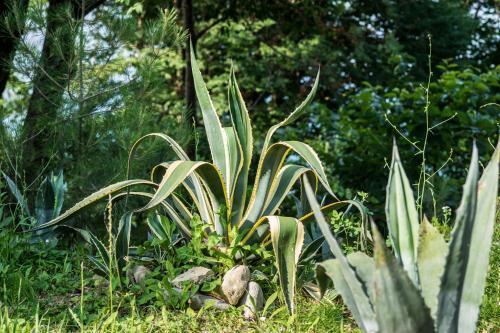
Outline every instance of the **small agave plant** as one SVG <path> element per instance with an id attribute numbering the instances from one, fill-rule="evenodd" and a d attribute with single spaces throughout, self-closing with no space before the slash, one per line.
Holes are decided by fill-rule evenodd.
<path id="1" fill-rule="evenodd" d="M 151 180 L 132 179 L 119 182 L 97 191 L 79 202 L 60 216 L 40 227 L 45 228 L 59 224 L 83 208 L 99 200 L 112 196 L 111 201 L 131 195 L 148 199 L 146 205 L 126 214 L 120 223 L 119 238 L 127 243 L 130 238 L 130 221 L 133 213 L 162 207 L 188 240 L 191 236 L 189 222 L 195 213 L 205 222 L 207 233 L 215 233 L 223 238 L 226 247 L 236 243 L 240 245 L 252 243 L 273 244 L 281 285 L 288 308 L 293 313 L 297 264 L 304 239 L 304 229 L 302 223 L 313 218 L 312 213 L 296 218 L 275 215 L 282 202 L 295 184 L 304 176 L 309 177 L 315 184 L 320 183 L 330 195 L 337 199 L 329 184 L 323 167 L 315 151 L 308 145 L 299 141 L 284 141 L 272 143 L 273 134 L 281 127 L 291 124 L 304 114 L 317 89 L 319 73 L 309 95 L 285 120 L 271 127 L 267 133 L 257 165 L 256 175 L 250 198 L 246 198 L 253 151 L 253 135 L 249 116 L 232 69 L 230 75 L 228 97 L 231 126 L 223 127 L 212 102 L 193 53 L 191 53 L 192 72 L 197 97 L 201 111 L 213 162 L 191 161 L 184 150 L 168 135 L 160 133 L 149 134 L 136 141 L 129 153 L 128 171 L 135 151 L 145 140 L 153 138 L 164 140 L 176 153 L 178 160 L 158 164 L 151 171 Z M 179 187 L 184 187 L 194 205 L 194 211 L 190 210 L 175 192 Z M 292 152 L 301 157 L 309 166 L 286 163 L 287 156 Z M 332 209 L 351 204 L 360 205 L 352 201 L 336 201 L 323 209 Z M 129 191 L 131 186 L 147 186 L 151 191 L 139 192 Z"/>
<path id="2" fill-rule="evenodd" d="M 317 266 L 316 273 L 320 288 L 323 293 L 331 280 L 363 332 L 399 332 L 403 333 L 432 332 L 445 333 L 454 332 L 473 333 L 475 329 L 485 285 L 489 255 L 494 229 L 498 184 L 498 168 L 500 149 L 500 142 L 491 160 L 479 179 L 478 154 L 474 144 L 472 158 L 450 241 L 446 243 L 443 237 L 425 218 L 419 223 L 412 190 L 401 163 L 396 146 L 394 146 L 391 169 L 387 188 L 386 209 L 390 238 L 394 255 L 388 249 L 382 236 L 373 224 L 374 258 L 360 252 L 344 255 L 328 227 L 309 183 L 305 179 L 305 191 L 316 219 L 335 258 L 323 262 Z"/>

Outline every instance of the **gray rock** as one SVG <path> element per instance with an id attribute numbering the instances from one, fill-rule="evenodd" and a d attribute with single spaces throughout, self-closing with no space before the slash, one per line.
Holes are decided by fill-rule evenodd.
<path id="1" fill-rule="evenodd" d="M 224 311 L 230 308 L 229 304 L 223 301 L 216 298 L 210 296 L 197 293 L 190 298 L 190 307 L 195 310 L 198 310 L 210 304 L 213 308 Z"/>
<path id="2" fill-rule="evenodd" d="M 246 319 L 251 319 L 255 320 L 259 311 L 262 310 L 264 303 L 264 297 L 263 292 L 259 284 L 255 282 L 251 281 L 248 285 L 247 290 L 244 295 L 240 301 L 240 305 L 244 305 L 244 314 L 243 314 Z"/>
<path id="3" fill-rule="evenodd" d="M 221 290 L 228 303 L 232 305 L 236 305 L 245 292 L 248 284 L 250 281 L 251 275 L 250 271 L 248 267 L 244 265 L 239 265 L 234 267 L 225 274 L 222 281 Z"/>
<path id="4" fill-rule="evenodd" d="M 175 287 L 182 288 L 182 284 L 185 282 L 190 282 L 196 284 L 200 284 L 210 279 L 214 275 L 213 271 L 207 268 L 203 267 L 194 267 L 190 269 L 174 278 L 171 282 Z"/>
<path id="5" fill-rule="evenodd" d="M 135 283 L 139 284 L 143 282 L 146 277 L 151 271 L 146 267 L 142 265 L 136 265 L 132 270 L 131 274 Z"/>

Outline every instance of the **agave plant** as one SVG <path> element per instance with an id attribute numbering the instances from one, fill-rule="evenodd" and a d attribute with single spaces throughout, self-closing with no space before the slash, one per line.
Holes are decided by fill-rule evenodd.
<path id="1" fill-rule="evenodd" d="M 106 187 L 90 195 L 58 217 L 39 228 L 49 227 L 59 224 L 83 208 L 101 199 L 114 195 L 113 199 L 127 195 L 148 198 L 148 203 L 133 212 L 139 212 L 161 207 L 165 209 L 168 215 L 177 225 L 187 239 L 191 236 L 189 221 L 196 212 L 206 224 L 207 233 L 215 233 L 221 236 L 226 245 L 237 243 L 241 245 L 251 243 L 273 244 L 281 285 L 289 310 L 293 311 L 296 268 L 304 238 L 303 222 L 312 218 L 312 214 L 297 218 L 274 215 L 294 185 L 304 176 L 310 177 L 316 185 L 320 183 L 332 197 L 337 199 L 329 184 L 323 167 L 315 151 L 308 144 L 298 141 L 284 141 L 272 143 L 273 134 L 280 128 L 290 124 L 304 114 L 316 91 L 318 84 L 319 71 L 312 89 L 306 98 L 286 119 L 270 128 L 266 135 L 257 165 L 256 175 L 250 198 L 245 198 L 249 187 L 249 174 L 253 153 L 253 137 L 249 115 L 238 86 L 233 69 L 230 74 L 228 95 L 230 126 L 224 127 L 214 107 L 193 53 L 191 53 L 192 72 L 197 97 L 201 111 L 212 158 L 211 162 L 190 160 L 179 144 L 166 134 L 158 133 L 149 134 L 137 140 L 130 150 L 127 175 L 129 175 L 134 152 L 146 139 L 157 138 L 165 141 L 177 155 L 178 160 L 158 164 L 151 170 L 151 180 L 130 179 Z M 186 191 L 194 206 L 194 212 L 187 207 L 176 192 L 181 185 Z M 308 166 L 286 163 L 286 157 L 293 152 L 297 154 Z M 128 188 L 141 184 L 152 190 L 144 192 L 133 192 Z M 337 201 L 324 209 L 329 209 L 352 203 L 351 201 Z M 155 182 L 159 174 L 160 180 Z"/>
<path id="2" fill-rule="evenodd" d="M 67 188 L 62 170 L 56 174 L 52 172 L 44 178 L 37 191 L 33 211 L 29 208 L 27 198 L 12 179 L 2 172 L 2 174 L 10 191 L 15 198 L 21 210 L 22 214 L 30 226 L 40 226 L 59 216 L 61 212 L 64 200 L 64 196 Z M 44 232 L 40 232 L 33 237 L 33 241 L 55 241 L 56 239 L 53 230 L 45 230 Z"/>
<path id="3" fill-rule="evenodd" d="M 359 252 L 345 256 L 327 226 L 310 184 L 305 182 L 306 193 L 318 223 L 335 257 L 318 265 L 316 272 L 320 288 L 323 293 L 331 279 L 352 313 L 355 320 L 364 332 L 437 332 L 442 333 L 457 332 L 474 333 L 484 288 L 495 219 L 498 184 L 498 168 L 500 149 L 500 142 L 493 156 L 479 180 L 478 153 L 474 144 L 472 158 L 450 241 L 446 243 L 443 237 L 425 218 L 419 223 L 412 190 L 401 163 L 396 146 L 394 148 L 387 192 L 386 209 L 390 239 L 394 254 L 390 253 L 383 238 L 373 224 L 374 244 L 374 258 Z"/>

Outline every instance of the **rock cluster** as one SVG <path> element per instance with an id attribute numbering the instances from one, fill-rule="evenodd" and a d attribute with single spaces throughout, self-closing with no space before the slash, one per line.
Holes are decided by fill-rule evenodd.
<path id="1" fill-rule="evenodd" d="M 262 309 L 264 302 L 264 298 L 262 290 L 258 283 L 251 281 L 251 272 L 247 265 L 237 265 L 230 270 L 223 276 L 221 288 L 221 292 L 224 300 L 217 299 L 217 298 L 199 293 L 192 296 L 190 300 L 190 307 L 197 310 L 209 304 L 215 308 L 221 310 L 229 309 L 231 305 L 244 306 L 244 317 L 248 319 L 255 319 L 257 315 L 258 311 Z M 181 289 L 184 283 L 200 284 L 211 279 L 215 273 L 211 270 L 203 267 L 194 267 L 179 275 L 171 281 L 174 286 L 176 291 Z"/>

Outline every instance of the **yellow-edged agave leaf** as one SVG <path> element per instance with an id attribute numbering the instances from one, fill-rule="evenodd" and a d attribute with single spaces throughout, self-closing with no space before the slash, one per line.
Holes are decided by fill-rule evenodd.
<path id="1" fill-rule="evenodd" d="M 237 182 L 238 177 L 243 166 L 243 152 L 236 133 L 234 127 L 224 127 L 225 134 L 227 138 L 229 150 L 229 167 L 230 173 L 229 175 L 230 179 L 228 180 L 231 185 L 230 192 L 228 192 L 230 198 L 234 198 L 234 194 L 236 190 Z"/>
<path id="2" fill-rule="evenodd" d="M 190 52 L 193 79 L 198 102 L 201 109 L 206 133 L 213 161 L 215 165 L 219 170 L 223 178 L 226 185 L 226 192 L 230 193 L 232 186 L 231 180 L 230 158 L 229 154 L 230 150 L 227 136 L 224 130 L 210 97 L 205 83 L 203 79 L 194 54 L 192 46 L 190 47 L 191 53 Z"/>
<path id="3" fill-rule="evenodd" d="M 426 305 L 417 288 L 410 278 L 405 269 L 397 262 L 395 258 L 385 245 L 385 240 L 373 224 L 375 270 L 374 277 L 374 306 L 379 327 L 380 332 L 396 332 L 400 333 L 435 332 L 434 325 L 429 309 Z"/>
<path id="4" fill-rule="evenodd" d="M 283 292 L 286 303 L 290 313 L 295 313 L 294 299 L 296 284 L 296 275 L 297 265 L 304 239 L 304 229 L 302 223 L 296 219 L 291 217 L 275 216 L 268 216 L 267 219 L 269 221 L 271 238 L 277 265 L 281 288 Z"/>
<path id="5" fill-rule="evenodd" d="M 185 179 L 196 171 L 202 178 L 202 182 L 208 182 L 211 186 L 216 185 L 210 188 L 211 191 L 220 197 L 224 201 L 225 194 L 224 190 L 220 188 L 224 184 L 221 180 L 218 172 L 212 164 L 206 162 L 192 161 L 175 161 L 168 164 L 168 165 L 156 192 L 150 202 L 145 206 L 137 211 L 143 211 L 154 207 L 170 196 L 177 187 L 185 181 Z"/>
<path id="6" fill-rule="evenodd" d="M 325 172 L 318 157 L 312 148 L 308 145 L 304 143 L 296 141 L 285 141 L 276 143 L 270 146 L 266 153 L 260 170 L 260 174 L 257 174 L 255 188 L 257 189 L 251 198 L 244 217 L 240 223 L 244 228 L 250 226 L 262 216 L 264 210 L 269 204 L 272 199 L 271 193 L 280 171 L 288 154 L 292 151 L 296 153 L 306 161 L 321 183 L 334 198 L 335 196 L 328 182 Z"/>
<path id="7" fill-rule="evenodd" d="M 391 243 L 397 259 L 403 266 L 416 286 L 419 286 L 416 261 L 418 242 L 418 228 L 419 230 L 418 215 L 412 189 L 401 162 L 396 144 L 394 142 L 391 167 L 388 181 L 386 199 L 386 213 Z"/>
<path id="8" fill-rule="evenodd" d="M 494 229 L 498 189 L 500 141 L 490 161 L 484 171 L 478 183 L 477 206 L 471 238 L 469 250 L 470 254 L 468 258 L 462 294 L 460 300 L 460 308 L 458 328 L 458 332 L 468 333 L 476 331 L 476 324 L 483 295 L 488 268 L 489 254 L 491 247 Z"/>
<path id="9" fill-rule="evenodd" d="M 438 332 L 458 332 L 460 304 L 464 289 L 465 276 L 470 259 L 476 260 L 476 256 L 474 253 L 474 258 L 469 258 L 470 254 L 470 248 L 475 216 L 477 207 L 478 172 L 478 155 L 475 143 L 473 147 L 472 157 L 463 191 L 461 202 L 458 208 L 454 226 L 452 231 L 448 254 L 444 273 L 441 282 L 441 288 L 439 296 L 437 320 L 437 324 Z"/>
<path id="10" fill-rule="evenodd" d="M 279 123 L 273 126 L 268 130 L 264 143 L 262 150 L 264 152 L 266 151 L 271 141 L 273 134 L 281 127 L 286 126 L 297 120 L 297 119 L 303 115 L 306 110 L 307 106 L 311 103 L 316 93 L 318 86 L 319 82 L 320 70 L 318 69 L 314 84 L 311 90 L 305 100 L 285 119 Z"/>
<path id="11" fill-rule="evenodd" d="M 421 292 L 426 304 L 430 308 L 432 319 L 436 318 L 440 285 L 441 278 L 443 274 L 446 261 L 446 257 L 448 250 L 448 246 L 443 237 L 436 228 L 435 229 L 425 216 L 420 226 L 420 235 L 417 259 L 419 278 L 421 288 Z"/>
<path id="12" fill-rule="evenodd" d="M 34 228 L 29 231 L 34 231 L 50 227 L 58 224 L 70 217 L 77 212 L 82 209 L 96 202 L 101 199 L 134 185 L 146 185 L 150 186 L 157 187 L 157 184 L 146 180 L 138 179 L 128 180 L 116 183 L 108 186 L 88 196 L 76 204 L 72 207 L 56 218 L 44 224 L 40 225 Z"/>
<path id="13" fill-rule="evenodd" d="M 317 266 L 317 274 L 318 282 L 323 294 L 326 289 L 329 280 L 334 277 L 332 273 L 337 271 L 334 282 L 336 288 L 351 311 L 355 320 L 364 332 L 378 332 L 378 326 L 375 318 L 375 314 L 371 304 L 367 290 L 344 254 L 343 254 L 339 244 L 331 232 L 329 225 L 326 221 L 321 211 L 315 196 L 315 192 L 310 184 L 308 178 L 304 177 L 303 182 L 306 195 L 317 222 L 331 251 L 334 255 L 338 264 L 332 261 L 327 261 Z M 338 269 L 336 269 L 335 265 L 338 265 Z"/>
<path id="14" fill-rule="evenodd" d="M 274 214 L 287 195 L 290 191 L 293 186 L 305 173 L 310 172 L 312 173 L 311 169 L 303 166 L 297 165 L 289 164 L 280 169 L 273 183 L 272 187 L 270 191 L 269 197 L 263 210 L 263 215 L 265 216 Z"/>
<path id="15" fill-rule="evenodd" d="M 129 254 L 131 231 L 132 220 L 133 212 L 131 211 L 123 214 L 119 221 L 119 225 L 117 230 L 116 239 L 115 254 L 119 267 L 125 267 L 125 259 Z"/>
<path id="16" fill-rule="evenodd" d="M 254 223 L 259 217 L 259 212 L 263 209 L 266 193 L 262 193 L 262 188 L 266 188 L 270 185 L 271 179 L 271 174 L 274 175 L 285 159 L 277 157 L 287 153 L 287 149 L 282 146 L 273 150 L 269 147 L 273 135 L 280 127 L 288 125 L 298 119 L 305 111 L 307 107 L 311 102 L 314 97 L 318 86 L 320 73 L 319 69 L 313 86 L 310 92 L 306 98 L 286 119 L 270 128 L 267 133 L 266 136 L 259 161 L 256 176 L 256 181 L 254 185 L 247 209 L 242 219 L 239 224 L 239 226 L 245 228 Z M 263 170 L 266 165 L 266 161 L 268 165 L 270 161 L 273 165 L 269 165 Z M 259 188 L 259 181 L 263 184 Z M 279 163 L 274 166 L 274 162 Z M 251 207 L 255 205 L 258 207 Z"/>
<path id="17" fill-rule="evenodd" d="M 169 202 L 169 199 L 163 201 L 161 204 L 166 211 L 168 216 L 176 223 L 180 230 L 186 238 L 191 238 L 191 230 L 187 223 L 191 220 L 192 216 L 188 209 L 182 204 L 174 193 L 171 197 L 173 202 Z M 146 192 L 123 192 L 113 196 L 109 201 L 112 202 L 125 197 L 129 195 L 134 196 L 149 198 L 149 199 L 153 198 L 154 194 Z M 179 203 L 176 201 L 179 201 L 182 206 L 179 206 Z"/>
<path id="18" fill-rule="evenodd" d="M 212 216 L 208 203 L 200 182 L 196 176 L 197 175 L 191 175 L 186 180 L 184 184 L 195 201 L 201 218 L 209 223 L 213 223 L 211 216 Z M 138 139 L 133 145 L 129 152 L 127 167 L 127 179 L 130 179 L 131 165 L 133 156 L 138 147 L 147 139 L 153 139 L 157 138 L 166 142 L 173 150 L 180 160 L 190 160 L 186 153 L 178 143 L 171 137 L 162 133 L 150 133 Z M 153 168 L 151 175 L 151 179 L 154 180 L 154 173 L 157 168 L 161 166 L 166 168 L 167 164 L 161 163 Z"/>
<path id="19" fill-rule="evenodd" d="M 253 141 L 252 130 L 249 115 L 243 99 L 240 92 L 235 76 L 233 66 L 231 70 L 228 93 L 229 108 L 232 124 L 236 132 L 238 141 L 240 145 L 242 154 L 242 165 L 241 170 L 238 174 L 234 190 L 231 196 L 232 207 L 231 218 L 232 225 L 236 225 L 241 219 L 244 212 L 244 206 L 246 202 L 247 187 L 248 181 L 248 175 L 252 158 L 253 146 Z"/>

